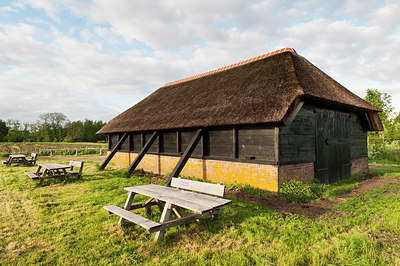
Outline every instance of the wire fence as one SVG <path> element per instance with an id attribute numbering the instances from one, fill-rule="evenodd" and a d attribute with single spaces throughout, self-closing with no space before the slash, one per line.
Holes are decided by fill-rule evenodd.
<path id="1" fill-rule="evenodd" d="M 99 154 L 100 156 L 106 153 L 107 149 L 105 148 L 76 148 L 74 149 L 44 149 L 40 150 L 39 154 L 43 156 L 63 155 L 72 155 L 79 156 L 77 155 L 95 154 Z"/>

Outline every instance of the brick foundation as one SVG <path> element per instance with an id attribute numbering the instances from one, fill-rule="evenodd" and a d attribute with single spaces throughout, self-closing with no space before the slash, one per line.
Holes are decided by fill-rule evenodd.
<path id="1" fill-rule="evenodd" d="M 313 182 L 314 176 L 314 163 L 304 163 L 300 164 L 284 165 L 279 166 L 279 186 L 281 186 L 285 181 L 293 179 L 304 182 L 309 183 Z"/>
<path id="2" fill-rule="evenodd" d="M 361 158 L 357 158 L 351 159 L 351 174 L 363 174 L 368 172 L 368 157 L 359 157 Z"/>
<path id="3" fill-rule="evenodd" d="M 314 163 L 307 163 L 292 165 L 282 165 L 284 166 L 257 164 L 251 163 L 211 160 L 190 158 L 181 172 L 181 176 L 191 176 L 218 183 L 230 183 L 247 184 L 254 187 L 263 189 L 274 192 L 278 191 L 281 184 L 285 181 L 291 179 L 296 179 L 305 182 L 311 182 L 314 177 Z M 138 166 L 138 169 L 142 169 L 146 171 L 162 175 L 170 174 L 181 157 L 171 156 L 166 156 L 151 154 L 146 154 Z M 129 153 L 119 152 L 113 157 L 112 162 L 121 167 L 128 167 L 133 161 L 138 153 Z"/>

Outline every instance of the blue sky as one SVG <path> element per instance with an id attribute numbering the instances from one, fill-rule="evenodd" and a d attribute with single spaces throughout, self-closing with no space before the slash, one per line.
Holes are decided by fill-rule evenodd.
<path id="1" fill-rule="evenodd" d="M 400 111 L 400 15 L 400 1 L 351 0 L 323 1 L 310 0 L 300 1 L 272 1 L 216 0 L 187 1 L 183 0 L 155 1 L 142 1 L 120 0 L 107 1 L 73 0 L 68 1 L 46 0 L 22 0 L 18 1 L 0 1 L 0 120 L 16 119 L 26 122 L 35 122 L 43 112 L 62 112 L 71 120 L 93 119 L 107 121 L 133 105 L 167 82 L 190 76 L 237 62 L 285 47 L 293 47 L 303 56 L 353 92 L 364 98 L 366 88 L 374 88 L 391 94 L 396 111 Z"/>

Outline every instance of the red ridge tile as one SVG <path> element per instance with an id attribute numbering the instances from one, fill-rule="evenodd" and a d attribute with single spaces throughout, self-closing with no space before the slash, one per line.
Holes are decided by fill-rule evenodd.
<path id="1" fill-rule="evenodd" d="M 284 52 L 291 51 L 289 52 L 297 53 L 295 49 L 291 48 L 282 48 L 269 53 L 265 54 L 249 59 L 233 64 L 213 70 L 182 79 L 166 83 L 164 86 L 174 85 L 183 82 L 191 80 L 198 78 L 218 72 L 228 69 L 232 68 L 251 62 L 265 58 L 271 56 Z"/>

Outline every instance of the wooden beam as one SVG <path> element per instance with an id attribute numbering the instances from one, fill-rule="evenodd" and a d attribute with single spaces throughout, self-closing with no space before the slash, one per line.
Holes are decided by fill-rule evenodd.
<path id="1" fill-rule="evenodd" d="M 113 157 L 121 146 L 122 144 L 126 139 L 128 135 L 128 133 L 125 133 L 120 139 L 109 155 L 107 157 L 100 167 L 100 170 L 103 170 L 108 164 Z"/>
<path id="2" fill-rule="evenodd" d="M 132 173 L 136 168 L 144 156 L 150 148 L 152 144 L 153 144 L 157 137 L 158 133 L 156 130 L 151 136 L 135 159 L 130 167 L 128 171 L 129 174 L 133 174 Z"/>
<path id="3" fill-rule="evenodd" d="M 178 129 L 176 133 L 177 135 L 177 142 L 176 145 L 177 143 L 176 151 L 177 149 L 177 154 L 180 155 L 181 153 L 181 134 L 179 130 Z"/>
<path id="4" fill-rule="evenodd" d="M 142 149 L 144 147 L 145 143 L 145 135 L 142 131 L 140 134 L 141 146 L 140 148 Z"/>
<path id="5" fill-rule="evenodd" d="M 233 129 L 233 158 L 238 158 L 238 130 L 235 126 Z"/>
<path id="6" fill-rule="evenodd" d="M 202 136 L 204 129 L 198 129 L 192 139 L 190 143 L 186 149 L 178 163 L 170 175 L 166 183 L 167 186 L 169 186 L 173 177 L 178 177 L 195 148 Z"/>

